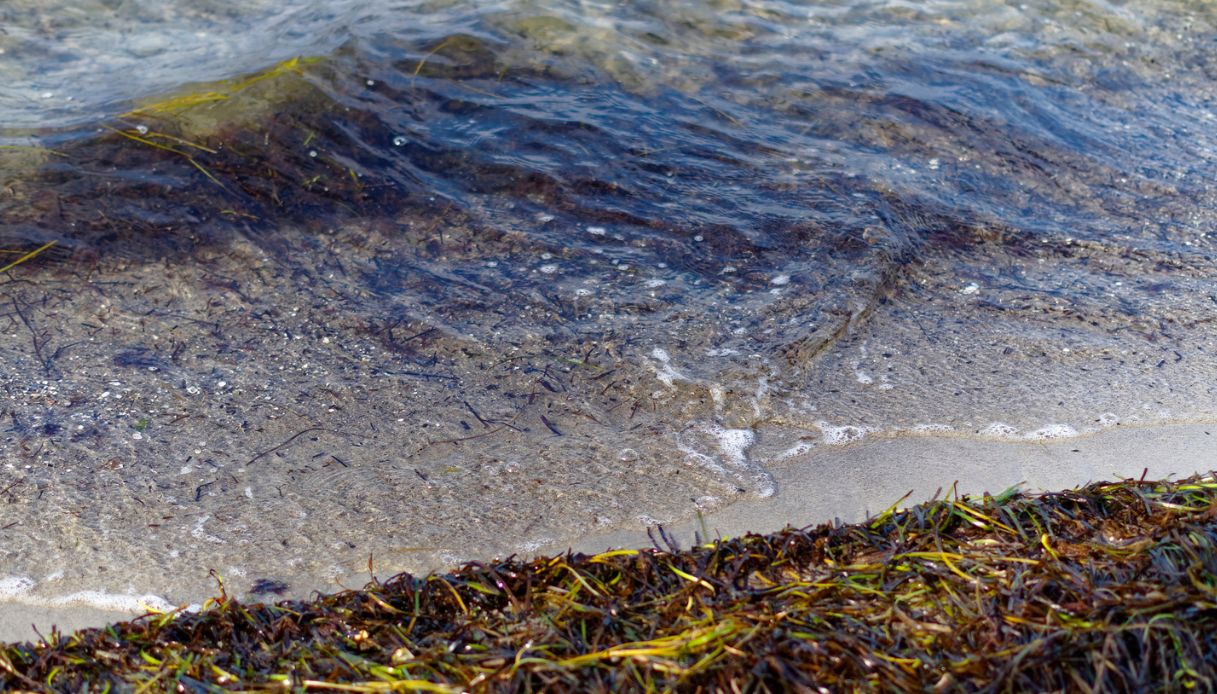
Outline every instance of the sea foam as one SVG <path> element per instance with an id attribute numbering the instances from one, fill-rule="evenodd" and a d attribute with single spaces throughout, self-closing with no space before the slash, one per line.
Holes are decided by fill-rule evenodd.
<path id="1" fill-rule="evenodd" d="M 151 594 L 139 595 L 110 593 L 88 590 L 79 591 L 64 595 L 43 596 L 32 593 L 37 584 L 33 579 L 23 576 L 9 576 L 0 579 L 0 602 L 10 602 L 39 607 L 55 608 L 70 607 L 85 607 L 108 611 L 138 614 L 149 612 L 165 612 L 174 610 L 178 607 L 159 596 Z"/>

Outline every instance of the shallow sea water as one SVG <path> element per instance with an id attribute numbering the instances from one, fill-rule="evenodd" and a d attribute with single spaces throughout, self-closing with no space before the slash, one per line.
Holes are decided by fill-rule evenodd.
<path id="1" fill-rule="evenodd" d="M 238 595 L 360 585 L 371 555 L 377 574 L 550 548 L 593 530 L 671 522 L 742 498 L 782 494 L 771 471 L 811 451 L 881 436 L 1060 438 L 1127 424 L 1208 420 L 1217 415 L 1214 70 L 1217 10 L 1192 3 L 933 2 L 929 3 L 655 2 L 166 2 L 5 2 L 0 16 L 0 265 L 53 241 L 53 246 L 0 276 L 0 567 L 0 595 L 49 604 L 82 589 L 191 602 L 211 593 L 214 568 Z"/>

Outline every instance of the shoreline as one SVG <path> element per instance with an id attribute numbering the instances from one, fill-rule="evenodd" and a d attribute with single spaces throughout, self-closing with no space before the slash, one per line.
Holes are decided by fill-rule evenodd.
<path id="1" fill-rule="evenodd" d="M 800 527 L 828 521 L 855 522 L 879 513 L 898 500 L 907 507 L 948 492 L 951 485 L 960 494 L 997 493 L 1016 485 L 1026 491 L 1053 491 L 1076 487 L 1093 481 L 1146 476 L 1152 479 L 1178 478 L 1217 469 L 1217 446 L 1213 444 L 1217 423 L 1191 423 L 1120 428 L 1077 437 L 1031 442 L 996 441 L 947 436 L 923 436 L 867 439 L 844 447 L 819 446 L 770 469 L 779 489 L 774 497 L 742 499 L 698 518 L 690 518 L 664 527 L 668 535 L 685 548 L 694 542 L 695 534 L 713 538 L 775 531 L 788 525 Z M 19 592 L 0 604 L 0 643 L 38 639 L 31 622 L 46 636 L 54 623 L 64 632 L 138 617 L 137 612 L 99 609 L 81 604 L 53 604 L 56 599 L 32 596 L 24 600 Z M 622 528 L 605 532 L 584 533 L 539 547 L 536 554 L 562 552 L 568 547 L 576 552 L 595 553 L 611 547 L 647 547 L 652 543 L 644 529 Z"/>
<path id="2" fill-rule="evenodd" d="M 771 470 L 780 492 L 769 499 L 744 499 L 696 518 L 665 527 L 667 534 L 684 548 L 694 542 L 696 533 L 707 539 L 774 532 L 788 525 L 798 528 L 834 520 L 843 523 L 859 522 L 882 512 L 896 502 L 903 508 L 956 492 L 960 495 L 998 494 L 1014 486 L 1028 492 L 1053 492 L 1078 487 L 1094 481 L 1124 479 L 1176 479 L 1217 470 L 1217 423 L 1183 423 L 1118 428 L 1066 438 L 1034 441 L 1009 441 L 933 435 L 868 439 L 834 450 L 821 446 Z M 619 530 L 587 537 L 573 545 L 574 551 L 597 552 L 608 546 L 649 546 L 651 542 L 645 531 Z"/>

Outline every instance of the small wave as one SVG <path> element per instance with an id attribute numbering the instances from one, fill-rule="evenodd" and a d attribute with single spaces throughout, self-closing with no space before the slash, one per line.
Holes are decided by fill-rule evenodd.
<path id="1" fill-rule="evenodd" d="M 141 614 L 151 612 L 167 612 L 178 608 L 161 597 L 151 594 L 141 595 L 111 593 L 89 590 L 78 591 L 66 594 L 46 596 L 34 593 L 38 584 L 32 579 L 22 576 L 9 576 L 0 579 L 0 602 L 10 602 L 39 607 L 57 608 L 66 607 L 86 607 L 94 609 L 132 614 Z M 186 609 L 197 610 L 199 606 L 195 605 Z"/>

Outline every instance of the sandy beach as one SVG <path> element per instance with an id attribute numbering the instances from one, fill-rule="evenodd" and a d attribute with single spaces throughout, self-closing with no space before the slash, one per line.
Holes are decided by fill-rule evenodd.
<path id="1" fill-rule="evenodd" d="M 1162 479 L 1217 469 L 1217 448 L 1212 440 L 1217 424 L 1193 423 L 1166 426 L 1122 428 L 1094 435 L 1047 441 L 1018 443 L 951 437 L 902 437 L 865 441 L 845 447 L 821 447 L 772 470 L 780 492 L 767 499 L 745 499 L 706 515 L 665 525 L 665 529 L 684 547 L 694 541 L 695 533 L 705 536 L 734 536 L 749 532 L 769 532 L 787 525 L 801 526 L 829 521 L 853 522 L 878 513 L 908 493 L 907 506 L 943 493 L 953 484 L 960 494 L 997 493 L 1016 485 L 1027 490 L 1061 490 L 1089 482 L 1141 476 Z M 0 604 L 0 641 L 37 639 L 33 626 L 45 636 L 55 624 L 62 630 L 99 626 L 107 622 L 131 619 L 136 613 L 68 605 L 52 607 L 20 596 Z M 595 553 L 611 547 L 642 547 L 651 544 L 644 529 L 636 525 L 607 531 L 587 527 L 537 549 L 538 553 L 556 553 L 568 548 Z M 497 556 L 493 547 L 470 547 L 470 554 L 488 559 Z"/>

